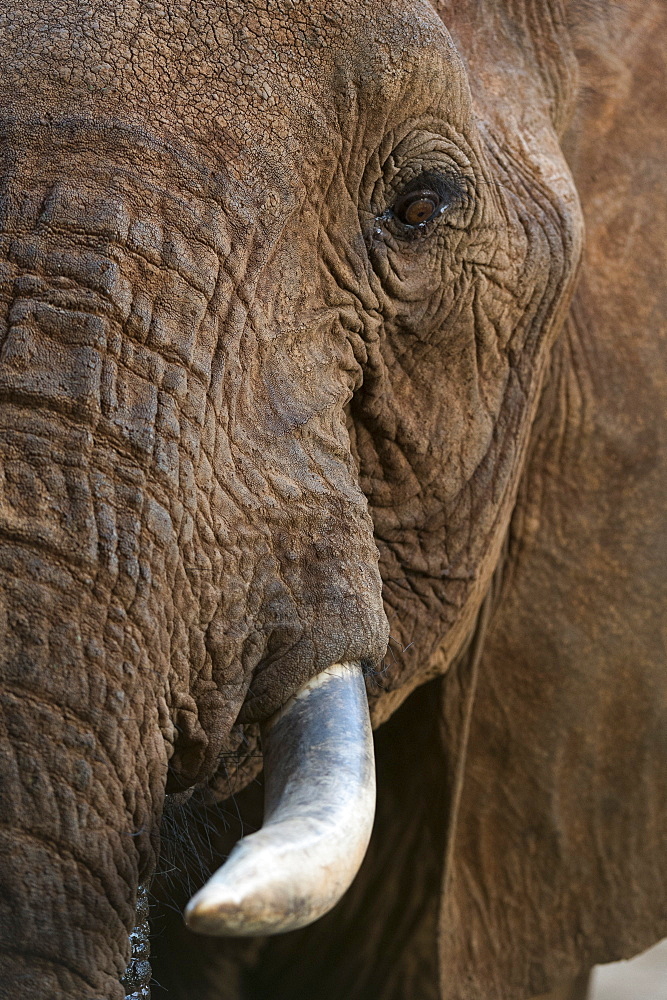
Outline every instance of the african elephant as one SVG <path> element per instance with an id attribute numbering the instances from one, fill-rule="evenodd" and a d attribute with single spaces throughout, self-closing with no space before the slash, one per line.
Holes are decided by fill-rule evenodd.
<path id="1" fill-rule="evenodd" d="M 0 926 L 2 995 L 18 1000 L 121 1000 L 126 990 L 145 997 L 144 889 L 153 875 L 154 977 L 174 1000 L 514 1000 L 561 990 L 596 963 L 635 953 L 667 933 L 665 810 L 667 740 L 664 672 L 665 522 L 665 336 L 664 6 L 660 0 L 369 0 L 365 3 L 286 0 L 6 0 L 0 15 L 0 304 L 0 427 L 1 737 Z M 352 888 L 322 920 L 284 935 L 249 937 L 242 904 L 238 940 L 194 935 L 173 914 L 222 861 L 240 834 L 261 824 L 260 754 L 273 742 L 295 788 L 289 746 L 315 725 L 307 698 L 333 690 L 333 676 L 355 692 L 355 707 L 325 716 L 307 751 L 342 743 L 319 773 L 335 811 L 362 772 L 364 832 L 319 839 L 321 871 L 335 848 L 349 882 L 370 828 L 367 706 L 376 730 L 378 805 L 370 848 Z M 286 838 L 293 878 L 294 912 L 322 912 L 332 904 Z M 189 910 L 192 926 L 217 932 L 223 905 L 209 884 Z M 161 823 L 177 865 L 180 851 L 191 887 L 168 889 L 169 863 L 159 860 Z M 282 872 L 273 855 L 258 867 L 260 904 Z M 319 808 L 318 788 L 300 786 L 303 808 Z M 348 739 L 352 711 L 364 741 Z"/>

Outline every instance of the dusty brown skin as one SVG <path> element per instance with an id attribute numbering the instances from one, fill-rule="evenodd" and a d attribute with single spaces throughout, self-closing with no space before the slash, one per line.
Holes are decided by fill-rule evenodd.
<path id="1" fill-rule="evenodd" d="M 665 388 L 665 226 L 663 9 L 658 1 L 620 5 L 531 0 L 245 5 L 8 0 L 0 17 L 3 57 L 0 73 L 0 388 L 2 648 L 0 980 L 9 997 L 118 1000 L 138 882 L 155 867 L 165 793 L 208 783 L 214 797 L 242 787 L 253 772 L 254 727 L 331 661 L 362 659 L 378 672 L 369 687 L 376 724 L 388 719 L 412 691 L 431 678 L 378 733 L 379 814 L 375 841 L 359 880 L 337 910 L 310 930 L 243 950 L 171 935 L 155 972 L 178 1000 L 334 1000 L 517 1000 L 555 988 L 587 966 L 639 950 L 666 933 L 664 604 Z M 390 211 L 416 182 L 439 185 L 443 212 L 420 233 L 407 229 Z M 579 195 L 588 230 L 583 274 L 569 315 L 584 235 Z M 252 823 L 254 788 L 237 799 Z"/>

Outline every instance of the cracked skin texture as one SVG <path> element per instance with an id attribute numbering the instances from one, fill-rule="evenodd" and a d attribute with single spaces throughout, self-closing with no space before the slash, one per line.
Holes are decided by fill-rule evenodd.
<path id="1" fill-rule="evenodd" d="M 660 147 L 663 11 L 658 0 L 613 7 L 594 0 L 479 0 L 379 3 L 7 2 L 0 14 L 0 386 L 1 782 L 0 976 L 15 998 L 119 999 L 138 882 L 156 863 L 164 795 L 199 784 L 213 800 L 245 786 L 256 770 L 256 729 L 302 682 L 336 659 L 365 662 L 377 736 L 380 797 L 376 836 L 357 884 L 334 912 L 310 930 L 250 946 L 199 941 L 167 923 L 156 961 L 157 980 L 187 1000 L 334 1000 L 519 1000 L 546 991 L 591 964 L 637 951 L 667 933 L 665 857 L 664 551 L 664 263 L 658 258 L 665 203 Z M 409 232 L 387 211 L 421 175 L 444 179 L 446 211 L 422 232 Z M 208 834 L 221 857 L 236 832 L 219 817 Z M 247 825 L 256 817 L 255 787 L 235 798 Z M 194 829 L 209 821 L 194 808 L 180 818 Z M 588 233 L 578 292 L 574 293 L 583 240 L 582 208 Z"/>

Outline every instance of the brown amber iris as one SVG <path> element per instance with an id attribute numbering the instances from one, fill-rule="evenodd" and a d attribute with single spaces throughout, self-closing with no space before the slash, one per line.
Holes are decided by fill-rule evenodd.
<path id="1" fill-rule="evenodd" d="M 398 199 L 394 209 L 394 214 L 400 221 L 406 225 L 415 227 L 430 221 L 440 208 L 442 200 L 439 194 L 432 190 L 426 189 L 411 192 Z"/>

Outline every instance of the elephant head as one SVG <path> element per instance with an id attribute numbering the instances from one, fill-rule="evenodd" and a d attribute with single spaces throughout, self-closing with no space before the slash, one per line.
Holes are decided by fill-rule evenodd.
<path id="1" fill-rule="evenodd" d="M 367 675 L 374 723 L 385 720 L 413 688 L 448 667 L 468 640 L 503 543 L 550 350 L 572 290 L 582 232 L 577 199 L 556 138 L 568 101 L 549 63 L 526 52 L 522 38 L 504 34 L 493 65 L 479 66 L 479 38 L 493 36 L 494 11 L 480 23 L 418 0 L 362 4 L 277 2 L 254 4 L 9 0 L 0 20 L 4 56 L 0 70 L 0 455 L 0 554 L 2 645 L 0 976 L 12 997 L 120 998 L 139 881 L 154 868 L 165 793 L 209 782 L 222 762 L 241 784 L 253 773 L 257 729 L 332 664 L 359 663 Z M 550 59 L 560 28 L 549 20 L 533 42 Z M 521 90 L 505 101 L 504 88 L 518 59 Z"/>

